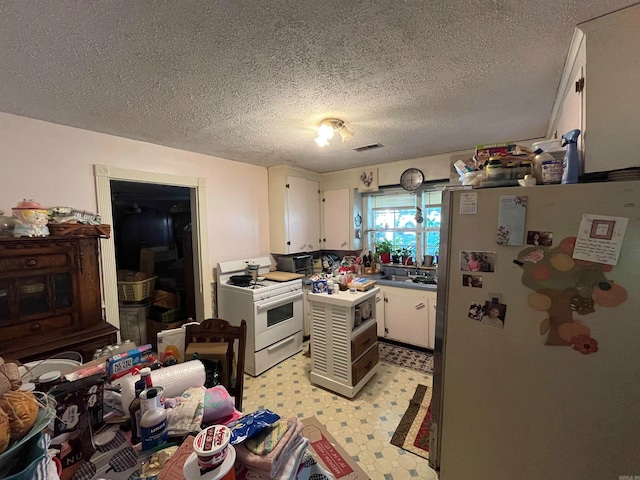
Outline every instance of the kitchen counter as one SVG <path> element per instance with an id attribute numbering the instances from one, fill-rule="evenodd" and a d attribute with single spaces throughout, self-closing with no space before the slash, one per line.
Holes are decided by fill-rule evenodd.
<path id="1" fill-rule="evenodd" d="M 394 280 L 381 278 L 389 275 L 375 274 L 366 277 L 376 281 L 376 285 L 381 285 L 399 288 L 414 289 L 426 291 L 437 291 L 437 284 L 430 284 L 414 283 L 412 279 L 407 276 L 396 275 Z"/>

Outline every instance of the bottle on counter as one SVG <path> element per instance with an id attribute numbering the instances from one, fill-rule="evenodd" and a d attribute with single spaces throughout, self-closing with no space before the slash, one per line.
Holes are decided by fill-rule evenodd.
<path id="1" fill-rule="evenodd" d="M 133 444 L 138 444 L 141 440 L 141 436 L 140 423 L 142 415 L 140 395 L 142 391 L 153 386 L 151 375 L 151 370 L 149 367 L 141 368 L 140 375 L 140 379 L 135 382 L 134 387 L 135 397 L 129 407 L 131 427 L 131 439 Z"/>
<path id="2" fill-rule="evenodd" d="M 142 416 L 139 424 L 140 426 L 142 449 L 144 451 L 160 446 L 168 441 L 168 429 L 167 414 L 165 408 L 153 408 L 146 411 Z M 156 397 L 159 392 L 152 388 L 147 390 L 147 399 L 152 399 Z"/>

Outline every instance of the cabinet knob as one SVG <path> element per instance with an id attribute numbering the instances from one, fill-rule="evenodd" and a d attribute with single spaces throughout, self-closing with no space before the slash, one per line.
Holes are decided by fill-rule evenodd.
<path id="1" fill-rule="evenodd" d="M 25 261 L 25 266 L 29 267 L 33 267 L 37 265 L 38 261 L 34 258 L 30 258 Z"/>
<path id="2" fill-rule="evenodd" d="M 422 303 L 420 303 L 415 306 L 416 310 L 417 310 L 421 309 L 425 307 L 425 304 L 421 302 Z"/>
<path id="3" fill-rule="evenodd" d="M 364 346 L 368 345 L 371 341 L 371 338 L 367 338 L 363 343 L 363 347 Z"/>
<path id="4" fill-rule="evenodd" d="M 365 369 L 368 370 L 373 366 L 373 361 L 370 360 L 365 366 Z"/>
<path id="5" fill-rule="evenodd" d="M 39 323 L 35 323 L 31 325 L 30 328 L 31 331 L 37 331 L 41 329 L 41 325 Z"/>
<path id="6" fill-rule="evenodd" d="M 347 246 L 349 244 L 346 242 L 344 242 L 340 245 L 343 247 Z"/>

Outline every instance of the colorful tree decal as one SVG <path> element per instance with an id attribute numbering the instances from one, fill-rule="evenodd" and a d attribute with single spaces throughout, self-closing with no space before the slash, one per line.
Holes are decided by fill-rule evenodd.
<path id="1" fill-rule="evenodd" d="M 547 312 L 548 316 L 540 325 L 540 335 L 547 335 L 545 345 L 568 346 L 581 353 L 586 354 L 598 352 L 598 342 L 592 338 L 589 327 L 573 317 L 574 311 L 580 315 L 585 315 L 595 312 L 595 306 L 613 308 L 627 299 L 627 292 L 623 287 L 608 279 L 605 274 L 611 271 L 613 266 L 580 260 L 574 260 L 572 256 L 576 238 L 568 237 L 563 239 L 556 248 L 544 247 L 529 247 L 518 253 L 518 260 L 523 269 L 522 283 L 535 292 L 528 296 L 528 304 L 534 309 Z"/>

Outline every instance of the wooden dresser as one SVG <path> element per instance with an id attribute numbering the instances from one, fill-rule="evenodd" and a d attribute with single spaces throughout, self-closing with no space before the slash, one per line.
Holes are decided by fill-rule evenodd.
<path id="1" fill-rule="evenodd" d="M 17 359 L 23 361 L 46 358 L 55 353 L 71 350 L 81 353 L 86 361 L 91 359 L 96 349 L 117 341 L 116 328 L 102 319 L 100 273 L 98 258 L 98 236 L 75 236 L 55 237 L 51 236 L 39 238 L 0 238 L 0 356 L 6 359 Z"/>
<path id="2" fill-rule="evenodd" d="M 343 292 L 334 295 L 309 293 L 308 297 L 311 314 L 311 350 L 312 368 L 310 377 L 311 382 L 352 399 L 358 393 L 377 371 L 379 358 L 378 353 L 376 311 L 376 296 L 380 289 L 376 287 L 368 291 L 355 293 Z M 364 319 L 360 319 L 365 305 L 367 312 Z"/>

